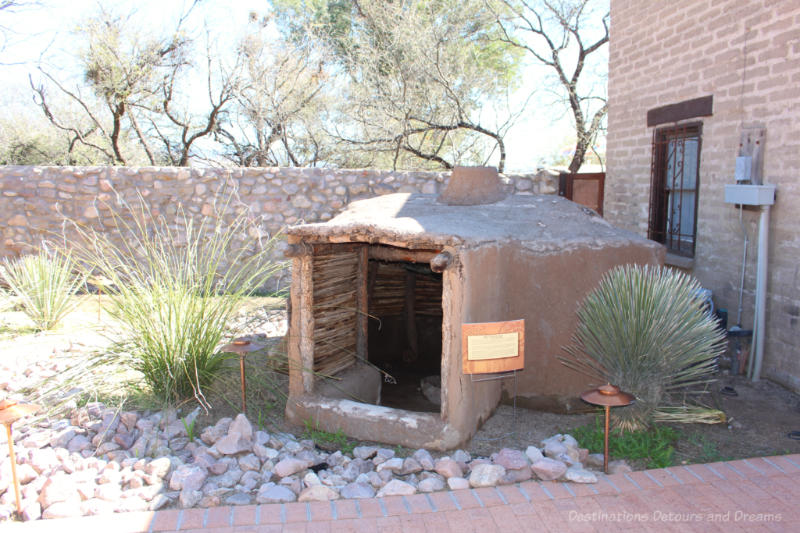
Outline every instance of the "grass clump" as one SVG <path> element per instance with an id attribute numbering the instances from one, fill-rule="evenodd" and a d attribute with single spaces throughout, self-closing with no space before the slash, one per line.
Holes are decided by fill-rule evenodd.
<path id="1" fill-rule="evenodd" d="M 116 238 L 109 237 L 113 232 L 98 233 L 76 227 L 82 238 L 76 253 L 92 275 L 104 279 L 104 291 L 110 302 L 106 309 L 116 327 L 115 343 L 107 355 L 142 377 L 149 390 L 164 403 L 174 405 L 193 399 L 208 408 L 205 391 L 215 380 L 229 354 L 218 353 L 217 348 L 226 337 L 235 333 L 228 328 L 241 302 L 259 288 L 283 265 L 271 262 L 270 253 L 276 238 L 262 239 L 244 210 L 233 216 L 224 216 L 234 210 L 227 201 L 213 215 L 199 218 L 199 222 L 178 207 L 176 216 L 168 218 L 152 211 L 140 197 L 141 208 L 127 207 L 114 217 Z"/>
<path id="2" fill-rule="evenodd" d="M 644 462 L 646 468 L 662 468 L 674 465 L 675 445 L 679 437 L 679 433 L 670 427 L 662 425 L 656 425 L 650 428 L 624 432 L 619 428 L 611 429 L 609 436 L 609 453 L 612 457 Z M 593 424 L 578 427 L 569 432 L 578 442 L 581 446 L 586 448 L 592 453 L 604 453 L 604 420 L 598 416 Z"/>
<path id="3" fill-rule="evenodd" d="M 631 406 L 614 408 L 615 425 L 625 430 L 645 429 L 659 416 L 672 422 L 692 422 L 725 419 L 719 416 L 710 416 L 708 409 L 696 405 L 699 396 L 715 378 L 718 358 L 724 350 L 724 333 L 698 297 L 700 286 L 695 279 L 680 272 L 658 267 L 627 265 L 615 268 L 605 275 L 596 289 L 588 295 L 578 313 L 578 326 L 571 346 L 565 348 L 567 355 L 560 358 L 565 365 L 589 375 L 603 383 L 611 383 L 634 395 L 637 401 Z"/>
<path id="4" fill-rule="evenodd" d="M 26 255 L 12 260 L 5 260 L 0 267 L 0 278 L 10 290 L 10 295 L 0 295 L 0 299 L 4 301 L 0 306 L 11 305 L 9 296 L 13 296 L 16 304 L 32 321 L 37 330 L 44 331 L 53 329 L 76 304 L 73 297 L 83 282 L 83 277 L 75 274 L 75 265 L 70 255 L 41 251 L 35 254 Z"/>
<path id="5" fill-rule="evenodd" d="M 194 441 L 196 437 L 196 432 L 195 428 L 196 424 L 196 419 L 192 419 L 188 423 L 186 417 L 180 419 L 186 432 L 187 436 L 190 442 Z"/>
<path id="6" fill-rule="evenodd" d="M 324 449 L 334 449 L 339 450 L 343 453 L 347 454 L 351 454 L 356 444 L 350 442 L 341 429 L 335 432 L 331 432 L 320 429 L 321 428 L 310 419 L 304 421 L 305 429 L 301 438 L 311 440 L 320 447 Z"/>

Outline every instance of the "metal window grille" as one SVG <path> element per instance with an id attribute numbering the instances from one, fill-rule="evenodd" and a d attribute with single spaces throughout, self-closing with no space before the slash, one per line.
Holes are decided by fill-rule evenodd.
<path id="1" fill-rule="evenodd" d="M 699 171 L 701 140 L 701 125 L 696 123 L 658 129 L 653 132 L 649 232 L 649 238 L 665 245 L 670 253 L 692 257 L 695 251 L 699 182 Z"/>

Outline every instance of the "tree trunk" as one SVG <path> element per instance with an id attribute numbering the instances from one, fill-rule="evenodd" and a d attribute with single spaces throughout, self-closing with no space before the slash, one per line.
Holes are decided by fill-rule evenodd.
<path id="1" fill-rule="evenodd" d="M 570 173 L 577 173 L 583 163 L 588 147 L 588 143 L 584 141 L 578 141 L 576 145 L 573 157 L 570 163 L 568 168 Z"/>

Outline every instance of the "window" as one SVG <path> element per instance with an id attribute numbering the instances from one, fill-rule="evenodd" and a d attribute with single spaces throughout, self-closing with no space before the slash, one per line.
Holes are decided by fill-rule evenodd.
<path id="1" fill-rule="evenodd" d="M 695 123 L 654 130 L 651 182 L 650 216 L 649 223 L 649 238 L 665 245 L 669 253 L 693 258 L 695 248 L 699 181 L 699 168 L 701 144 L 701 124 Z"/>

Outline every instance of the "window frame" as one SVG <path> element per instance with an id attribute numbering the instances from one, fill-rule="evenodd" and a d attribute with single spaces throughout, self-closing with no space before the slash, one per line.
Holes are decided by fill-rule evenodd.
<path id="1" fill-rule="evenodd" d="M 665 127 L 657 128 L 653 130 L 651 169 L 651 190 L 648 227 L 648 238 L 666 245 L 668 253 L 690 258 L 694 258 L 697 239 L 697 228 L 700 182 L 700 165 L 702 150 L 702 122 L 675 124 Z M 667 186 L 675 183 L 677 165 L 673 165 L 672 176 L 668 175 L 668 150 L 670 142 L 680 139 L 683 148 L 685 139 L 697 139 L 697 152 L 694 188 L 689 189 L 684 187 L 683 166 L 685 158 L 681 154 L 680 175 L 680 186 L 677 190 L 694 193 L 693 219 L 691 233 L 683 232 L 680 223 L 683 205 L 677 215 L 678 221 L 677 230 L 671 230 L 669 209 L 670 195 L 676 188 Z"/>

